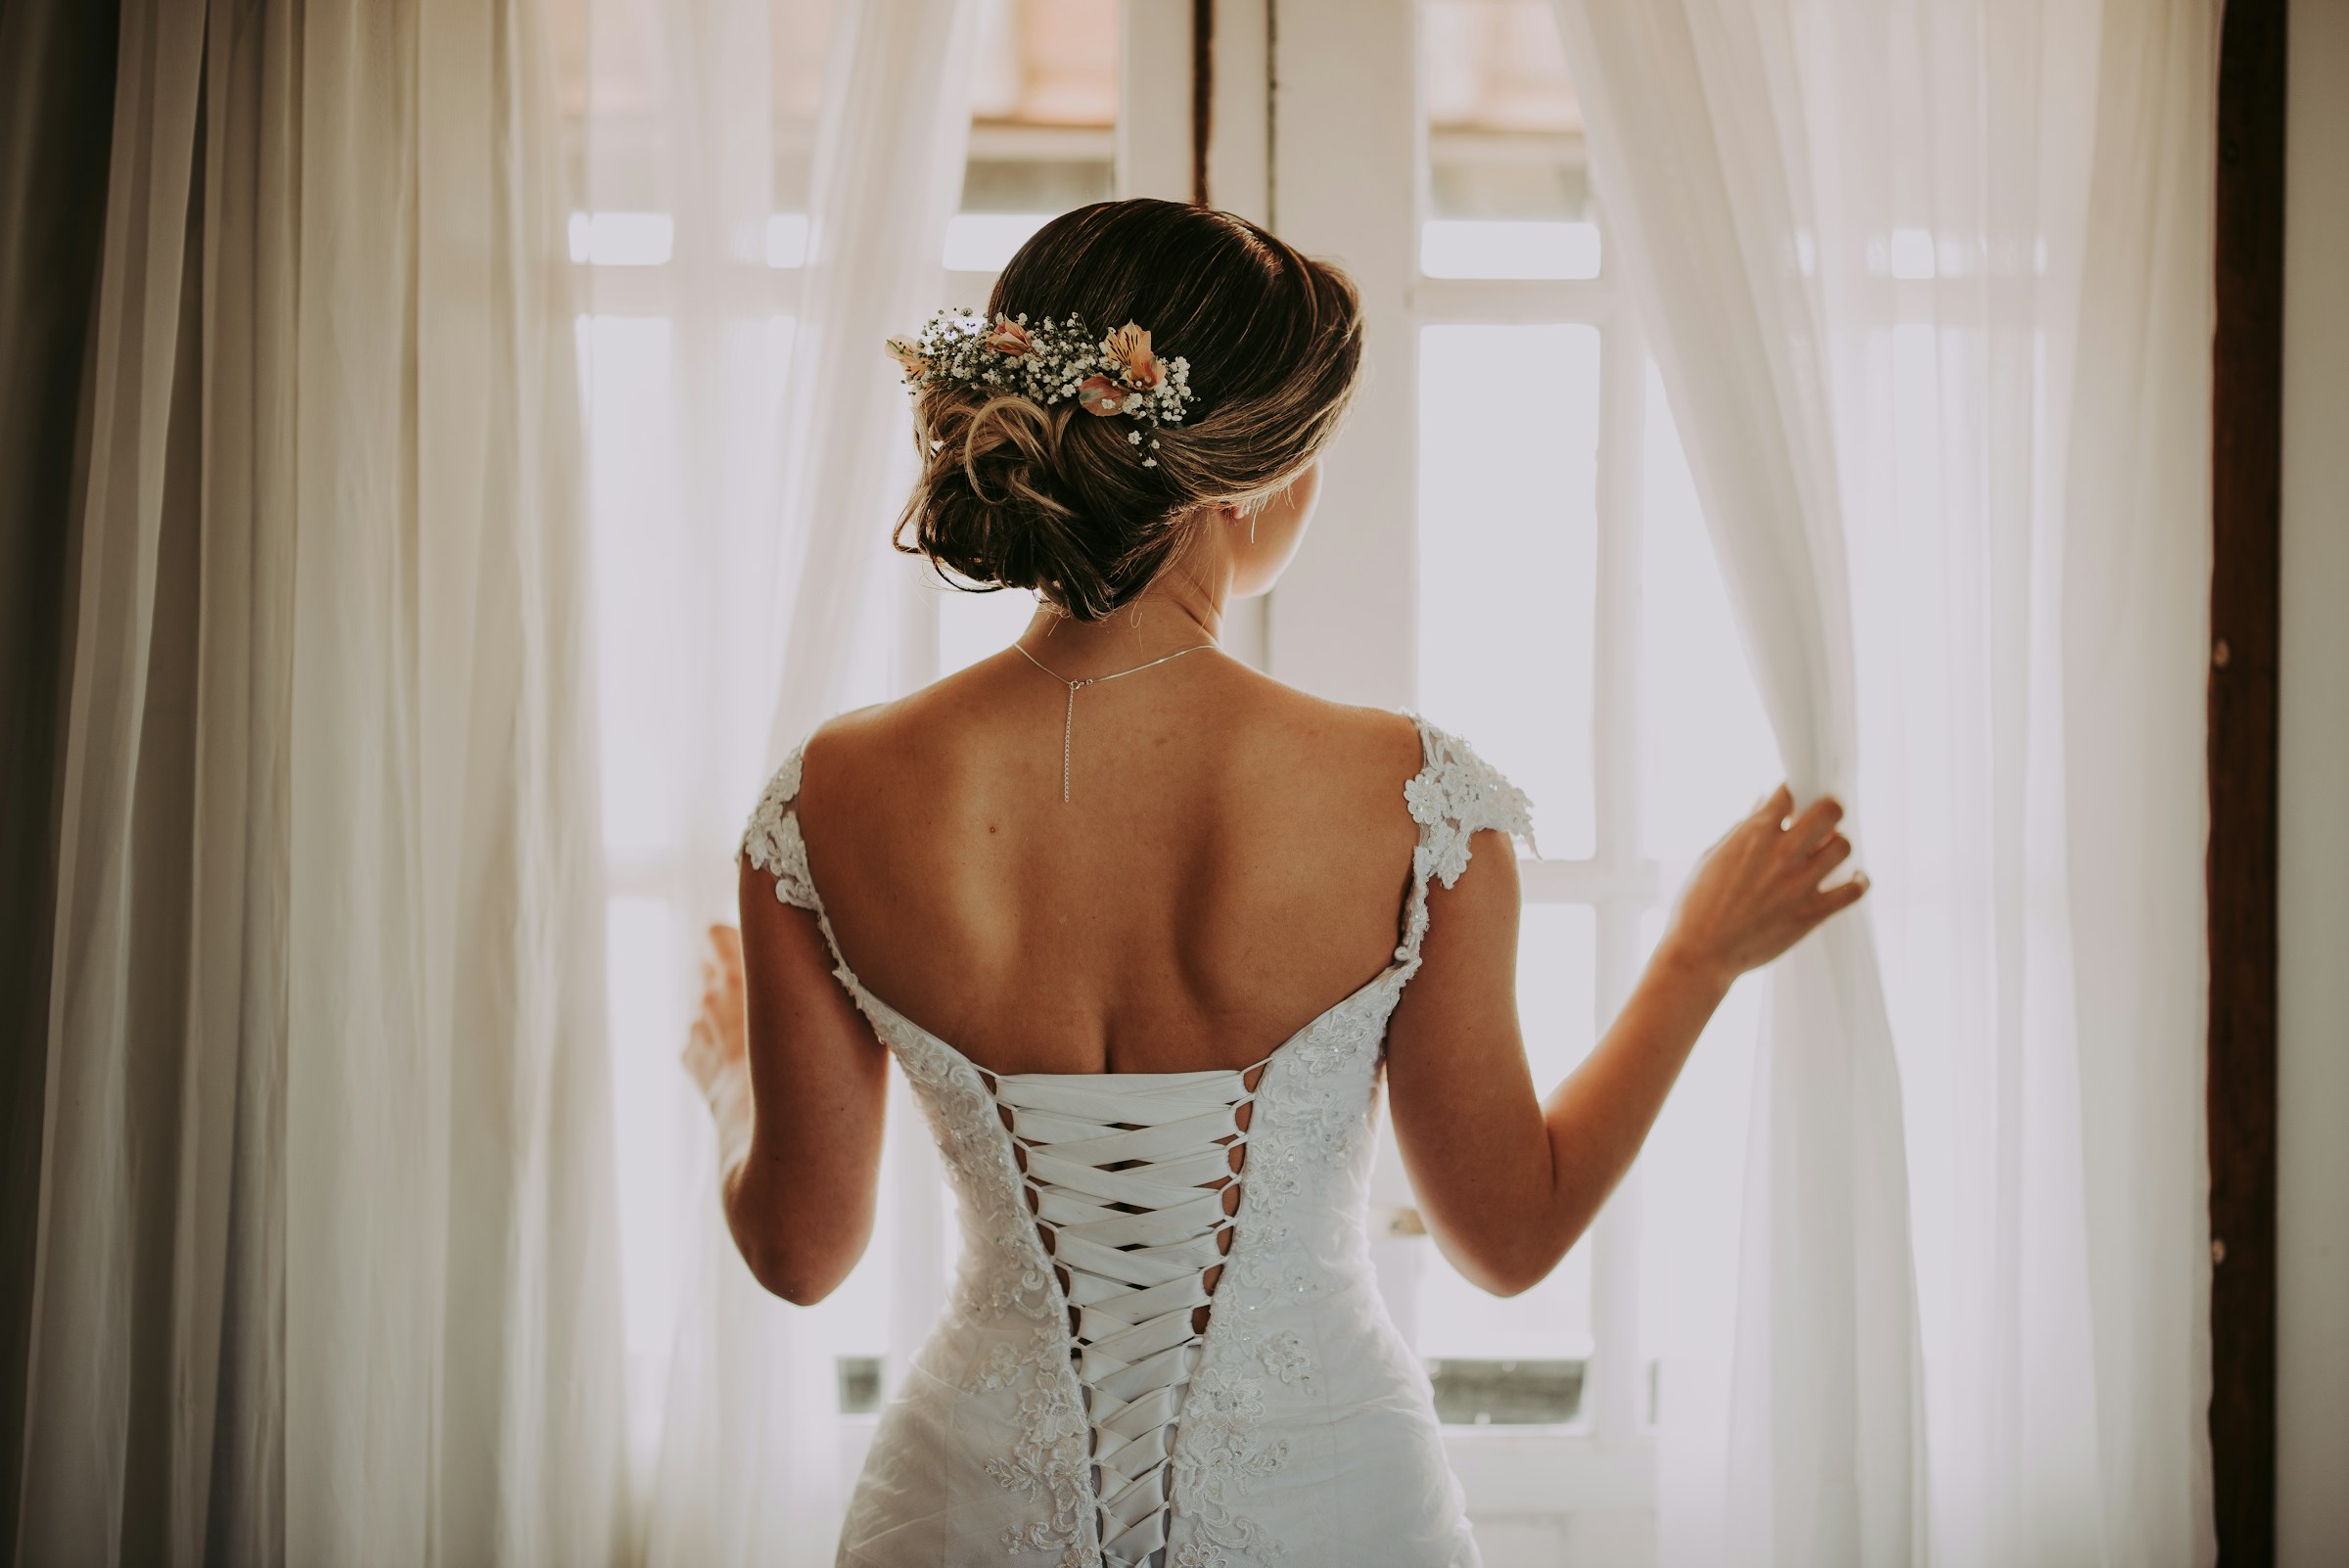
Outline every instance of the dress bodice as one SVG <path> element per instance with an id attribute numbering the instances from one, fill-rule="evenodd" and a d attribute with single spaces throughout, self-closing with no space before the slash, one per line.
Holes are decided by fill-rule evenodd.
<path id="1" fill-rule="evenodd" d="M 1443 1465 L 1425 1381 L 1378 1305 L 1364 1229 L 1377 1075 L 1389 1017 L 1420 959 L 1432 878 L 1452 884 L 1467 864 L 1471 835 L 1487 827 L 1531 836 L 1526 799 L 1458 741 L 1419 720 L 1424 765 L 1404 790 L 1420 837 L 1391 964 L 1248 1069 L 1167 1074 L 993 1074 L 869 992 L 840 954 L 793 813 L 802 755 L 795 750 L 766 790 L 744 837 L 744 854 L 773 876 L 777 899 L 814 914 L 844 986 L 912 1083 L 957 1194 L 964 1245 L 953 1298 L 878 1432 L 841 1545 L 841 1562 L 880 1565 L 980 1560 L 1006 1552 L 1070 1568 L 1226 1568 L 1277 1561 L 1474 1562 L 1454 1485 Z M 1346 1557 L 1350 1531 L 1375 1549 Z"/>

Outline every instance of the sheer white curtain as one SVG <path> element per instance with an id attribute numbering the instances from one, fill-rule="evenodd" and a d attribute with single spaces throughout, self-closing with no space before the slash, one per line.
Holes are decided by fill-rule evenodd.
<path id="1" fill-rule="evenodd" d="M 606 772 L 622 792 L 605 822 L 615 853 L 615 894 L 670 940 L 614 954 L 621 1033 L 622 1169 L 629 1172 L 629 1332 L 649 1509 L 648 1561 L 682 1568 L 830 1563 L 854 1451 L 845 1442 L 834 1367 L 839 1301 L 808 1312 L 766 1297 L 739 1262 L 722 1222 L 710 1129 L 678 1067 L 700 924 L 734 919 L 736 836 L 769 771 L 804 732 L 831 713 L 929 680 L 936 638 L 905 588 L 912 569 L 888 548 L 888 531 L 910 479 L 910 424 L 899 375 L 880 346 L 944 303 L 944 233 L 960 192 L 969 123 L 972 3 L 920 0 L 591 0 L 580 15 L 584 188 L 573 252 L 588 263 L 587 376 L 606 659 Z M 893 1110 L 893 1181 L 937 1180 L 924 1135 L 899 1105 Z M 935 1310 L 914 1281 L 897 1280 L 908 1322 Z M 858 1276 L 890 1268 L 883 1242 Z"/>
<path id="2" fill-rule="evenodd" d="M 67 727 L 21 1524 L 15 1561 L 609 1563 L 627 1549 L 602 1004 L 593 793 L 580 683 L 584 564 L 576 527 L 576 400 L 559 247 L 551 64 L 535 5 L 269 3 L 123 6 Z"/>
<path id="3" fill-rule="evenodd" d="M 1874 892 L 1773 973 L 1752 1112 L 1742 1258 L 1675 1260 L 1677 1336 L 1663 1361 L 1662 1545 L 1668 1563 L 2206 1563 L 2207 1242 L 2201 1123 L 2210 190 L 2216 0 L 1975 0 L 1884 6 L 1871 0 L 1557 0 L 1617 264 L 1640 300 L 1786 767 L 1798 794 L 1840 793 Z"/>

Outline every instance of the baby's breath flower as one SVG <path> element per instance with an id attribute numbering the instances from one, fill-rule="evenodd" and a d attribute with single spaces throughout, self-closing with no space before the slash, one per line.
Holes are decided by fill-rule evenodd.
<path id="1" fill-rule="evenodd" d="M 1188 387 L 1188 361 L 1180 356 L 1160 359 L 1152 350 L 1149 333 L 1130 321 L 1107 337 L 1096 337 L 1077 315 L 1031 325 L 1027 313 L 989 321 L 959 307 L 936 313 L 913 339 L 890 339 L 887 349 L 903 369 L 908 390 L 959 383 L 1010 388 L 1047 407 L 1071 399 L 1099 417 L 1126 416 L 1158 428 L 1179 424 L 1195 395 Z M 1140 449 L 1145 438 L 1138 428 L 1128 433 L 1128 444 Z M 1155 457 L 1142 456 L 1142 467 L 1158 467 Z"/>

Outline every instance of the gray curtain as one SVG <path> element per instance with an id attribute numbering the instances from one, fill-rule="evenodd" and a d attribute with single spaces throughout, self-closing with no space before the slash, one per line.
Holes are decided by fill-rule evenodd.
<path id="1" fill-rule="evenodd" d="M 8 873 L 0 997 L 9 1055 L 1 1563 L 615 1564 L 631 1555 L 608 1099 L 583 516 L 550 19 L 540 0 L 0 0 L 0 399 Z"/>
<path id="2" fill-rule="evenodd" d="M 27 1345 L 38 1196 L 59 803 L 62 682 L 72 626 L 75 519 L 88 431 L 89 360 L 111 142 L 117 20 L 115 6 L 93 0 L 7 0 L 0 4 L 0 1542 L 14 1542 L 19 1518 Z"/>

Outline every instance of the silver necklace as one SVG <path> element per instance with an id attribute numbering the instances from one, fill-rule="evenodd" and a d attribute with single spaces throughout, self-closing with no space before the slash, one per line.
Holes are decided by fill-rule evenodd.
<path id="1" fill-rule="evenodd" d="M 1063 805 L 1070 804 L 1070 780 L 1074 703 L 1077 691 L 1083 687 L 1146 670 L 1171 662 L 1189 653 L 1216 646 L 1214 642 L 1206 642 L 1181 649 L 1144 664 L 1110 673 L 1073 680 L 1062 676 L 1045 665 L 1020 643 L 1011 645 L 1040 670 L 1066 687 L 1068 694 L 1064 722 L 1063 771 Z"/>

